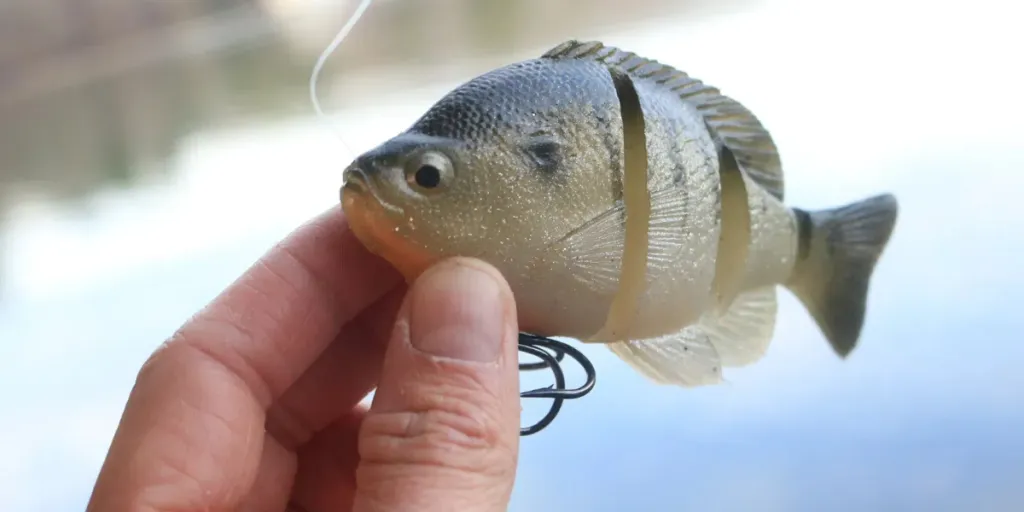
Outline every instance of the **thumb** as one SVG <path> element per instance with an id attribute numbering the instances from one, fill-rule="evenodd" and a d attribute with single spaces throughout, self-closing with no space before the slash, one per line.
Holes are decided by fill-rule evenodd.
<path id="1" fill-rule="evenodd" d="M 411 288 L 398 315 L 384 361 L 380 385 L 362 425 L 359 438 L 360 463 L 356 475 L 355 511 L 441 510 L 490 511 L 507 510 L 518 458 L 520 412 L 516 309 L 509 286 L 495 268 L 474 259 L 449 259 L 426 271 Z"/>

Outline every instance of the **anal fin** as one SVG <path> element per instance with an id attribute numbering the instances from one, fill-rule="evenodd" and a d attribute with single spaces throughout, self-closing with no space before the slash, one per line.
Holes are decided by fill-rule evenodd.
<path id="1" fill-rule="evenodd" d="M 607 343 L 608 348 L 640 374 L 657 383 L 675 385 L 683 387 L 696 387 L 716 384 L 722 381 L 720 358 L 708 335 L 698 326 L 694 325 L 672 334 L 653 338 Z"/>
<path id="2" fill-rule="evenodd" d="M 775 285 L 770 285 L 746 291 L 738 295 L 724 314 L 719 315 L 712 311 L 704 314 L 696 327 L 705 332 L 719 356 L 723 366 L 728 367 L 744 366 L 756 362 L 764 356 L 773 337 L 777 310 L 777 293 Z"/>
<path id="3" fill-rule="evenodd" d="M 607 343 L 609 349 L 638 372 L 656 383 L 689 387 L 713 385 L 722 382 L 722 368 L 744 366 L 757 361 L 765 354 L 773 336 L 777 307 L 776 290 L 773 285 L 740 293 L 724 314 L 706 313 L 697 324 L 691 325 L 676 333 L 653 338 Z"/>

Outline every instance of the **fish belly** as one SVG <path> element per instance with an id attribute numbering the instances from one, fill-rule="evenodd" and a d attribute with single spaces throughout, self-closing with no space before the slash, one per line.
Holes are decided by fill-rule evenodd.
<path id="1" fill-rule="evenodd" d="M 567 261 L 552 258 L 545 260 L 546 266 L 521 275 L 513 275 L 506 277 L 516 298 L 520 330 L 543 336 L 558 336 L 585 340 L 599 330 L 605 322 L 615 294 L 615 286 L 583 273 Z"/>

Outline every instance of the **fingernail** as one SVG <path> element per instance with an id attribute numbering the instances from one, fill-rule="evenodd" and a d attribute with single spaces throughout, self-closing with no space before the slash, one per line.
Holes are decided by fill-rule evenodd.
<path id="1" fill-rule="evenodd" d="M 465 361 L 488 362 L 497 360 L 504 332 L 504 310 L 499 283 L 487 272 L 463 263 L 445 262 L 423 274 L 414 287 L 409 322 L 411 342 L 414 347 L 423 352 L 437 356 Z"/>

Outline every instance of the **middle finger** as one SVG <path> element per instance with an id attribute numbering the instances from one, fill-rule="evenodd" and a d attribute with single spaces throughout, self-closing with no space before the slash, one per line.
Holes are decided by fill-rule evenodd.
<path id="1" fill-rule="evenodd" d="M 339 335 L 320 356 L 267 411 L 267 430 L 287 448 L 293 450 L 305 443 L 316 433 L 350 411 L 377 385 L 388 338 L 407 287 L 399 286 L 380 299 L 343 328 Z"/>

